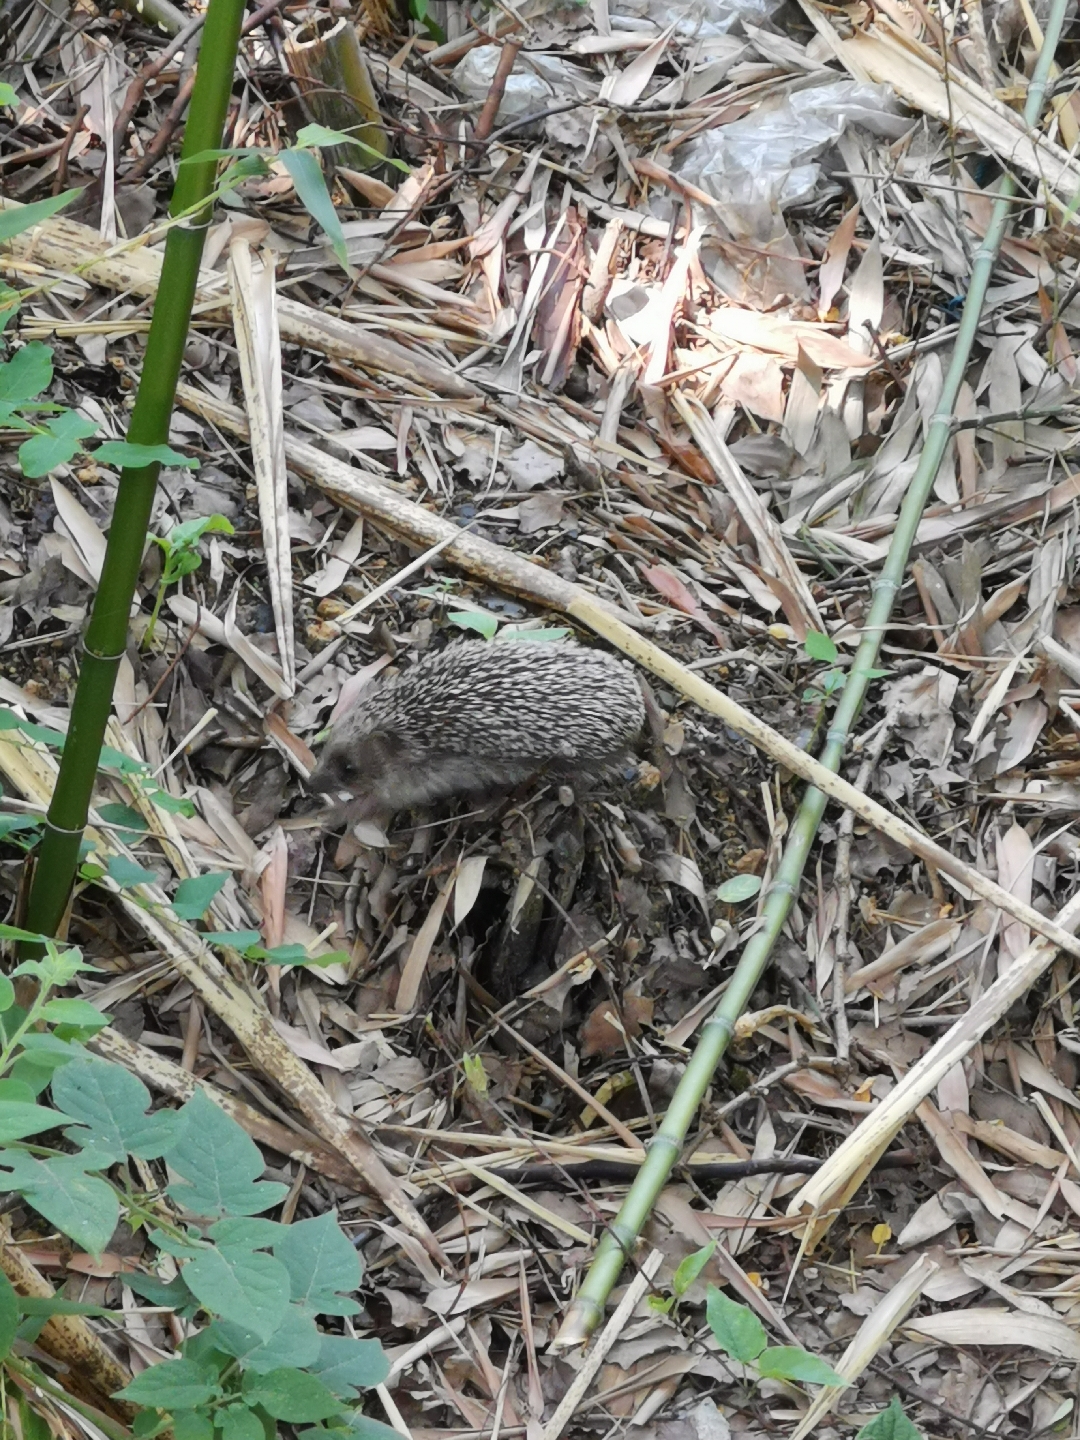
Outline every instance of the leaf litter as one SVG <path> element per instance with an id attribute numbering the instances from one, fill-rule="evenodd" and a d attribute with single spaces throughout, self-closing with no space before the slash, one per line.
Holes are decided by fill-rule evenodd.
<path id="1" fill-rule="evenodd" d="M 555 582 L 573 585 L 802 746 L 826 728 L 940 385 L 1003 156 L 1021 177 L 1021 202 L 995 272 L 946 460 L 883 649 L 884 671 L 849 773 L 871 752 L 864 787 L 1047 917 L 1070 895 L 1076 837 L 1080 647 L 1074 589 L 1077 124 L 1067 30 L 1046 131 L 1027 133 L 1018 106 L 1040 37 L 1041 11 L 919 5 L 598 4 L 492 11 L 447 2 L 399 27 L 401 44 L 357 19 L 393 153 L 409 172 L 325 164 L 338 221 L 301 203 L 303 166 L 275 161 L 227 197 L 209 238 L 172 443 L 201 462 L 198 471 L 165 468 L 153 522 L 163 539 L 178 525 L 216 515 L 145 647 L 132 646 L 118 688 L 113 744 L 181 808 L 152 803 L 144 786 L 104 770 L 96 803 L 111 884 L 84 891 L 72 934 L 101 971 L 81 991 L 112 1016 L 98 1043 L 161 1095 L 186 1099 L 195 1077 L 230 1105 L 289 1188 L 289 1219 L 337 1213 L 364 1259 L 355 1333 L 389 1351 L 383 1419 L 428 1437 L 604 1433 L 620 1425 L 657 1439 L 855 1433 L 896 1398 L 922 1434 L 1072 1434 L 1078 1353 L 1075 1273 L 1080 1262 L 1079 1048 L 1070 963 L 1063 954 L 1020 993 L 988 1032 L 967 1039 L 831 1224 L 801 1253 L 800 1187 L 997 980 L 1022 965 L 1033 935 L 892 840 L 830 811 L 774 963 L 645 1235 L 639 1271 L 605 1348 L 585 1355 L 548 1348 L 601 1228 L 614 1213 L 756 915 L 758 888 L 729 889 L 734 876 L 768 882 L 800 788 L 741 738 L 655 680 L 643 752 L 632 771 L 590 795 L 541 780 L 508 802 L 397 818 L 387 832 L 320 821 L 303 783 L 342 696 L 459 636 L 569 630 Z M 6 242 L 8 281 L 38 287 L 8 329 L 55 351 L 47 398 L 118 440 L 136 386 L 192 55 L 133 16 L 12 7 L 4 79 L 15 87 L 0 136 L 6 206 L 84 187 L 64 214 Z M 48 466 L 49 484 L 24 479 L 9 431 L 0 499 L 0 698 L 14 716 L 62 731 L 116 485 L 115 468 L 77 449 Z M 27 1208 L 8 1215 L 11 1233 L 68 1294 L 94 1298 L 125 1317 L 111 1336 L 133 1372 L 176 1339 L 134 1309 L 122 1276 L 151 1252 L 125 1231 L 96 1266 L 67 1254 Z M 304 120 L 282 49 L 315 7 L 269 8 L 246 38 L 229 143 L 273 152 L 293 143 Z M 751 1307 L 771 1345 L 805 1347 L 850 1382 L 749 1384 L 705 1323 L 707 1287 Z M 4 745 L 8 816 L 34 816 L 50 791 L 49 745 Z M 144 639 L 163 564 L 151 545 L 133 632 Z M 195 941 L 194 930 L 253 935 L 245 961 Z M 717 1242 L 676 1305 L 667 1305 L 681 1261 Z M 134 866 L 172 924 L 149 924 Z M 22 855 L 11 842 L 4 884 L 13 905 Z"/>

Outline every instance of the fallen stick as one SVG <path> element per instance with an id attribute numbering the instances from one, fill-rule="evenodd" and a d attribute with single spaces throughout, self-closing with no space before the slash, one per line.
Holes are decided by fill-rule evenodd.
<path id="1" fill-rule="evenodd" d="M 980 896 L 1073 956 L 1080 958 L 1080 941 L 1062 925 L 1050 920 L 842 779 L 748 711 L 634 631 L 620 613 L 575 584 L 485 539 L 465 532 L 373 478 L 307 443 L 285 436 L 286 454 L 290 464 L 346 509 L 364 515 L 407 541 L 424 547 L 451 538 L 444 552 L 448 561 L 508 591 L 559 610 L 575 618 L 745 738 L 777 762 L 958 883 L 960 888 Z M 187 408 L 243 439 L 247 437 L 247 421 L 241 410 L 182 383 L 176 397 Z"/>
<path id="2" fill-rule="evenodd" d="M 10 267 L 17 270 L 19 264 L 51 268 L 112 290 L 146 296 L 157 294 L 162 258 L 156 250 L 130 242 L 109 246 L 94 229 L 59 217 L 55 217 L 8 240 L 0 249 L 0 256 L 11 255 Z M 442 362 L 338 317 L 281 296 L 277 303 L 281 339 L 347 360 L 377 374 L 393 374 L 438 395 L 462 399 L 477 398 L 481 391 Z M 232 323 L 225 275 L 204 269 L 200 274 L 194 309 L 200 318 Z M 0 198 L 0 210 L 20 208 L 17 203 Z"/>

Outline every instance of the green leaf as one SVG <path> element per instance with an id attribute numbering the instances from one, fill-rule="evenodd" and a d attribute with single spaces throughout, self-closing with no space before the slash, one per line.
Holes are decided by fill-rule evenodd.
<path id="1" fill-rule="evenodd" d="M 71 460 L 81 447 L 81 441 L 96 433 L 98 424 L 85 418 L 73 410 L 63 412 L 47 423 L 42 434 L 35 435 L 19 447 L 19 461 L 24 474 L 29 478 L 40 478 Z M 0 222 L 4 219 L 7 212 L 0 212 Z"/>
<path id="2" fill-rule="evenodd" d="M 24 1082 L 10 1078 L 0 1079 L 0 1101 L 16 1101 L 26 1103 L 33 1103 L 36 1097 L 37 1092 Z"/>
<path id="3" fill-rule="evenodd" d="M 230 1322 L 215 1321 L 208 1328 L 216 1344 L 223 1350 L 240 1360 L 243 1369 L 265 1374 L 287 1365 L 299 1368 L 310 1368 L 319 1359 L 322 1337 L 312 1319 L 301 1314 L 294 1306 L 290 1305 L 281 1324 L 268 1341 L 264 1342 L 252 1332 Z"/>
<path id="4" fill-rule="evenodd" d="M 310 1366 L 325 1385 L 336 1395 L 344 1399 L 355 1399 L 359 1390 L 371 1388 L 384 1383 L 389 1373 L 389 1360 L 378 1340 L 360 1340 L 345 1336 L 323 1335 L 317 1362 Z"/>
<path id="5" fill-rule="evenodd" d="M 318 158 L 311 150 L 301 148 L 280 150 L 278 157 L 292 178 L 298 198 L 327 236 L 336 257 L 346 272 L 352 273 L 341 223 L 329 194 Z"/>
<path id="6" fill-rule="evenodd" d="M 471 612 L 451 612 L 447 617 L 452 623 L 463 629 L 475 631 L 487 639 L 491 639 L 497 632 L 499 623 L 495 617 L 483 613 Z"/>
<path id="7" fill-rule="evenodd" d="M 354 137 L 343 132 L 326 127 L 320 124 L 313 123 L 301 127 L 297 133 L 298 146 L 314 148 L 349 144 L 353 143 Z"/>
<path id="8" fill-rule="evenodd" d="M 21 1314 L 28 1316 L 50 1318 L 55 1315 L 88 1315 L 100 1317 L 116 1314 L 105 1307 L 71 1300 L 61 1295 L 52 1296 L 18 1297 L 18 1308 Z"/>
<path id="9" fill-rule="evenodd" d="M 6 1275 L 0 1273 L 0 1359 L 6 1357 L 10 1350 L 19 1324 L 19 1310 L 18 1297 Z"/>
<path id="10" fill-rule="evenodd" d="M 228 872 L 212 872 L 182 880 L 178 886 L 172 902 L 172 908 L 179 918 L 190 921 L 201 918 L 209 907 L 214 898 L 229 879 Z"/>
<path id="11" fill-rule="evenodd" d="M 184 1266 L 182 1273 L 186 1284 L 207 1310 L 252 1332 L 265 1342 L 271 1338 L 284 1319 L 289 1302 L 289 1279 L 284 1267 L 272 1257 L 261 1252 L 240 1250 L 225 1252 L 209 1248 Z"/>
<path id="12" fill-rule="evenodd" d="M 838 653 L 836 645 L 828 635 L 814 631 L 809 631 L 803 643 L 803 648 L 810 658 L 824 663 L 831 664 L 836 660 Z"/>
<path id="13" fill-rule="evenodd" d="M 131 1423 L 132 1432 L 137 1440 L 153 1440 L 169 1427 L 170 1416 L 163 1416 L 151 1409 L 140 1409 L 135 1415 Z"/>
<path id="14" fill-rule="evenodd" d="M 499 637 L 501 641 L 512 641 L 534 643 L 556 643 L 564 641 L 570 636 L 571 632 L 568 628 L 549 628 L 539 629 L 523 628 L 519 629 L 510 625 L 504 626 Z"/>
<path id="15" fill-rule="evenodd" d="M 98 762 L 100 768 L 115 769 L 126 775 L 137 776 L 144 776 L 149 774 L 149 768 L 144 762 L 135 759 L 104 744 L 101 749 Z"/>
<path id="16" fill-rule="evenodd" d="M 762 882 L 759 876 L 748 874 L 741 874 L 732 877 L 721 885 L 717 891 L 717 899 L 726 904 L 735 904 L 744 902 L 756 896 L 760 891 Z"/>
<path id="17" fill-rule="evenodd" d="M 347 1440 L 401 1440 L 399 1432 L 380 1422 L 358 1412 L 353 1412 L 349 1417 L 346 1434 Z M 314 1431 L 303 1432 L 305 1437 L 315 1435 Z"/>
<path id="18" fill-rule="evenodd" d="M 233 524 L 224 516 L 216 513 L 205 517 L 197 517 L 178 524 L 171 529 L 167 537 L 167 545 L 173 549 L 187 548 L 196 546 L 206 533 L 235 534 Z"/>
<path id="19" fill-rule="evenodd" d="M 264 1426 L 258 1416 L 247 1405 L 237 1404 L 228 1407 L 223 1414 L 219 1412 L 219 1423 L 221 1428 L 222 1440 L 265 1440 Z"/>
<path id="20" fill-rule="evenodd" d="M 186 1359 L 163 1361 L 146 1369 L 113 1396 L 138 1404 L 171 1411 L 192 1409 L 209 1401 L 217 1392 L 216 1375 L 208 1368 Z"/>
<path id="21" fill-rule="evenodd" d="M 130 1153 L 144 1159 L 158 1158 L 178 1144 L 186 1124 L 184 1111 L 163 1110 L 147 1115 L 152 1099 L 144 1084 L 122 1066 L 94 1059 L 74 1062 L 58 1071 L 52 1083 L 52 1101 L 67 1117 L 88 1128 L 84 1131 L 67 1131 L 68 1138 L 79 1144 L 93 1143 L 108 1148 L 120 1159 Z"/>
<path id="22" fill-rule="evenodd" d="M 362 1268 L 356 1251 L 338 1224 L 335 1213 L 328 1212 L 317 1217 L 288 1225 L 274 1247 L 274 1253 L 289 1273 L 292 1301 L 306 1314 L 348 1315 L 357 1313 L 361 1307 L 355 1300 L 344 1298 L 341 1293 L 358 1289 L 362 1276 Z"/>
<path id="23" fill-rule="evenodd" d="M 144 468 L 152 464 L 156 464 L 189 469 L 199 469 L 199 460 L 182 454 L 166 444 L 147 445 L 126 441 L 105 441 L 91 452 L 91 458 L 102 463 L 123 468 Z"/>
<path id="24" fill-rule="evenodd" d="M 0 365 L 0 404 L 19 406 L 41 394 L 53 381 L 53 347 L 35 341 L 26 344 L 12 355 L 11 359 Z"/>
<path id="25" fill-rule="evenodd" d="M 60 998 L 47 1001 L 42 1007 L 41 1013 L 43 1018 L 51 1024 L 57 1026 L 75 1026 L 83 1030 L 94 1032 L 106 1027 L 110 1022 L 109 1018 L 87 1001 L 75 998 Z"/>
<path id="26" fill-rule="evenodd" d="M 119 1222 L 119 1205 L 112 1187 L 96 1176 L 87 1173 L 80 1157 L 58 1156 L 41 1161 L 21 1152 L 9 1150 L 0 1152 L 0 1166 L 11 1172 L 8 1180 L 0 1170 L 0 1182 L 24 1194 L 29 1203 L 57 1228 L 92 1255 L 101 1255 Z"/>
<path id="27" fill-rule="evenodd" d="M 148 823 L 142 814 L 131 806 L 120 804 L 106 804 L 97 807 L 97 813 L 104 822 L 110 825 L 142 833 L 146 832 L 149 828 Z"/>
<path id="28" fill-rule="evenodd" d="M 0 1013 L 4 1013 L 11 1009 L 14 1003 L 15 997 L 14 987 L 6 975 L 0 974 Z M 8 1082 L 0 1081 L 0 1098 L 17 1098 L 4 1091 L 3 1086 Z"/>
<path id="29" fill-rule="evenodd" d="M 250 949 L 261 941 L 262 937 L 259 931 L 251 930 L 241 931 L 217 931 L 207 932 L 203 937 L 212 944 L 236 949 L 242 953 Z"/>
<path id="30" fill-rule="evenodd" d="M 886 1409 L 880 1412 L 859 1431 L 856 1440 L 922 1440 L 921 1433 L 903 1412 L 898 1397 L 894 1395 Z"/>
<path id="31" fill-rule="evenodd" d="M 122 888 L 131 888 L 138 885 L 157 883 L 158 877 L 154 871 L 143 867 L 121 855 L 113 855 L 108 858 L 107 872 L 111 879 Z"/>
<path id="32" fill-rule="evenodd" d="M 0 1145 L 54 1128 L 64 1122 L 64 1117 L 55 1110 L 37 1105 L 2 1099 L 0 1103 Z M 0 1163 L 7 1163 L 6 1157 L 0 1157 Z"/>
<path id="33" fill-rule="evenodd" d="M 175 797 L 165 791 L 158 788 L 153 788 L 146 791 L 147 796 L 155 806 L 169 813 L 179 814 L 192 819 L 196 812 L 193 802 L 185 798 Z"/>
<path id="34" fill-rule="evenodd" d="M 0 106 L 11 107 L 17 105 L 18 101 L 17 93 L 11 85 L 5 82 L 0 82 Z"/>
<path id="35" fill-rule="evenodd" d="M 672 1287 L 676 1297 L 682 1297 L 698 1277 L 714 1253 L 717 1242 L 714 1240 L 682 1260 L 674 1273 Z"/>
<path id="36" fill-rule="evenodd" d="M 174 1440 L 213 1440 L 214 1432 L 214 1425 L 208 1415 L 199 1410 L 183 1410 L 172 1415 L 171 1428 Z"/>
<path id="37" fill-rule="evenodd" d="M 189 1308 L 193 1313 L 199 1306 L 180 1275 L 167 1283 L 155 1275 L 143 1274 L 139 1272 L 128 1272 L 123 1275 L 123 1282 L 137 1295 L 156 1306 L 166 1306 L 180 1313 Z"/>
<path id="38" fill-rule="evenodd" d="M 349 145 L 358 147 L 376 159 L 380 163 L 392 165 L 406 174 L 410 173 L 408 165 L 401 161 L 387 155 L 358 136 L 328 128 L 318 124 L 310 124 L 301 128 L 296 134 L 299 147 L 319 148 L 325 146 Z"/>
<path id="39" fill-rule="evenodd" d="M 271 1249 L 289 1227 L 261 1216 L 231 1216 L 218 1221 L 205 1233 L 223 1251 L 238 1248 L 245 1250 Z"/>
<path id="40" fill-rule="evenodd" d="M 342 1403 L 314 1376 L 290 1367 L 276 1370 L 264 1375 L 244 1374 L 243 1393 L 249 1403 L 260 1405 L 274 1419 L 293 1423 L 325 1419 L 341 1413 Z"/>
<path id="41" fill-rule="evenodd" d="M 248 1215 L 257 1214 L 283 1201 L 289 1190 L 285 1185 L 273 1182 L 253 1183 L 266 1167 L 259 1149 L 238 1123 L 206 1097 L 202 1090 L 197 1090 L 181 1111 L 187 1118 L 187 1129 L 176 1148 L 167 1155 L 168 1163 L 181 1180 L 168 1186 L 168 1195 L 194 1213 L 214 1218 L 226 1215 Z"/>
<path id="42" fill-rule="evenodd" d="M 82 189 L 72 189 L 55 196 L 16 208 L 0 210 L 0 243 L 8 240 L 39 224 L 64 207 L 82 193 Z"/>
<path id="43" fill-rule="evenodd" d="M 40 830 L 44 820 L 40 817 L 31 815 L 0 815 L 0 840 L 6 839 L 10 835 L 21 831 Z"/>
<path id="44" fill-rule="evenodd" d="M 733 1301 L 715 1286 L 710 1285 L 707 1292 L 706 1313 L 707 1321 L 721 1349 L 734 1359 L 743 1363 L 753 1362 L 765 1348 L 767 1341 L 766 1333 L 760 1321 L 749 1308 Z"/>
<path id="45" fill-rule="evenodd" d="M 767 1347 L 758 1357 L 756 1362 L 760 1374 L 765 1377 L 809 1383 L 844 1386 L 847 1382 L 822 1360 L 798 1346 Z"/>

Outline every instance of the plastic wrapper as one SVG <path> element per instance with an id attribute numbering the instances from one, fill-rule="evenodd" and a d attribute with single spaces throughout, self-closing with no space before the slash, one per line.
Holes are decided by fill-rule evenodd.
<path id="1" fill-rule="evenodd" d="M 609 10 L 614 29 L 637 28 L 645 22 L 661 31 L 674 24 L 676 34 L 706 39 L 729 33 L 738 22 L 745 20 L 762 25 L 780 6 L 783 0 L 681 0 L 666 0 L 615 0 Z"/>
<path id="2" fill-rule="evenodd" d="M 557 57 L 522 51 L 507 81 L 504 94 L 497 115 L 497 123 L 503 125 L 543 111 L 562 102 L 594 98 L 598 89 L 588 72 Z M 476 46 L 466 54 L 453 71 L 453 80 L 470 99 L 483 101 L 490 92 L 501 52 L 500 46 Z"/>
<path id="3" fill-rule="evenodd" d="M 791 92 L 775 102 L 766 102 L 741 120 L 707 131 L 684 147 L 676 171 L 724 203 L 740 207 L 763 205 L 780 210 L 813 196 L 818 183 L 819 167 L 814 161 L 837 141 L 848 124 L 855 124 L 880 136 L 895 138 L 910 128 L 911 122 L 894 113 L 892 100 L 884 88 L 840 80 Z"/>

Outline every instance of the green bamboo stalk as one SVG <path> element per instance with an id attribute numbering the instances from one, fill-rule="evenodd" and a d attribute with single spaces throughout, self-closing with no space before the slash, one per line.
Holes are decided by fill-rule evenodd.
<path id="1" fill-rule="evenodd" d="M 815 787 L 806 788 L 775 877 L 764 900 L 759 928 L 748 942 L 722 999 L 705 1027 L 644 1161 L 614 1221 L 603 1234 L 591 1267 L 553 1342 L 562 1349 L 583 1343 L 602 1321 L 605 1304 L 679 1155 L 695 1115 L 746 1006 L 763 973 L 799 889 L 807 859 L 826 805 L 826 797 Z M 919 524 L 951 436 L 956 403 L 977 331 L 994 263 L 1004 237 L 1017 184 L 1008 173 L 1002 178 L 986 234 L 974 258 L 970 283 L 952 357 L 917 467 L 905 496 L 883 568 L 876 583 L 863 634 L 826 738 L 821 764 L 837 773 L 850 735 L 862 707 Z M 1038 121 L 1068 0 L 1055 0 L 1024 107 L 1024 121 L 1030 128 Z"/>
<path id="2" fill-rule="evenodd" d="M 29 896 L 27 926 L 34 931 L 54 936 L 62 921 L 74 878 L 118 669 L 125 650 L 130 612 L 142 559 L 160 465 L 123 468 L 120 478 L 101 578 L 83 645 L 83 657 L 57 782 L 46 821 Z M 232 85 L 245 0 L 210 0 L 183 145 L 181 162 L 169 214 L 188 217 L 169 231 L 138 392 L 126 438 L 133 443 L 151 446 L 167 443 L 206 231 L 212 217 L 217 161 L 211 158 L 191 163 L 190 158 L 219 149 Z"/>

